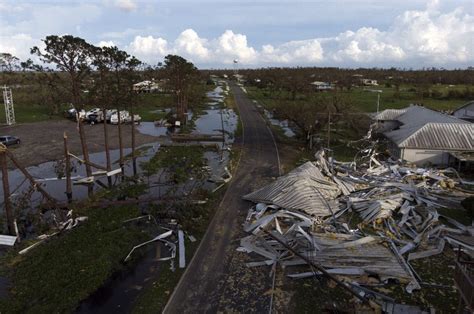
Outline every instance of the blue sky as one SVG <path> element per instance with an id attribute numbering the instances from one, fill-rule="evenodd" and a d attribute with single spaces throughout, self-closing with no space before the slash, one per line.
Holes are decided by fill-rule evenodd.
<path id="1" fill-rule="evenodd" d="M 70 34 L 81 37 L 96 45 L 116 45 L 150 64 L 156 64 L 168 53 L 180 54 L 203 68 L 229 67 L 234 59 L 238 59 L 241 67 L 279 66 L 300 66 L 389 67 L 444 67 L 449 68 L 470 66 L 474 65 L 474 5 L 471 0 L 400 0 L 396 1 L 376 0 L 277 1 L 263 0 L 258 1 L 242 0 L 199 1 L 103 0 L 81 1 L 44 1 L 0 0 L 0 52 L 9 52 L 23 59 L 29 58 L 29 47 L 41 44 L 41 39 L 50 34 Z"/>

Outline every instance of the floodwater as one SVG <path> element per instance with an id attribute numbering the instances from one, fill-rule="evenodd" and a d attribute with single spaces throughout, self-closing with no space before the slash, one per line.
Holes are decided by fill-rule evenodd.
<path id="1" fill-rule="evenodd" d="M 203 115 L 196 119 L 195 123 L 196 127 L 195 133 L 216 134 L 222 134 L 222 123 L 224 126 L 226 144 L 233 142 L 233 134 L 237 127 L 238 118 L 235 112 L 230 109 L 207 109 Z M 28 167 L 27 171 L 42 184 L 43 188 L 54 198 L 61 202 L 66 202 L 67 198 L 65 193 L 66 185 L 65 179 L 57 179 L 58 175 L 56 171 L 57 162 L 53 161 L 40 164 L 37 166 Z M 17 168 L 9 171 L 10 192 L 12 193 L 12 201 L 14 202 L 16 198 L 29 189 L 30 185 L 23 175 Z M 206 152 L 205 156 L 211 169 L 211 175 L 220 176 L 224 173 L 224 168 L 228 159 L 228 150 L 223 153 L 213 152 Z M 146 144 L 138 148 L 141 152 L 140 157 L 137 158 L 138 173 L 141 173 L 140 163 L 147 161 L 158 151 L 160 144 L 157 142 Z M 137 126 L 138 131 L 147 134 L 157 136 L 165 136 L 172 131 L 165 127 L 157 127 L 151 122 L 144 122 Z M 223 90 L 219 85 L 212 91 L 207 93 L 210 100 L 208 104 L 210 108 L 214 108 L 214 102 L 221 102 L 223 98 L 222 94 Z M 80 200 L 87 197 L 87 186 L 81 185 L 73 185 L 73 200 Z M 78 163 L 71 158 L 73 165 L 72 178 L 82 178 L 86 177 L 85 166 Z M 98 153 L 94 153 L 89 156 L 91 162 L 101 165 L 106 165 L 106 159 L 104 151 Z M 112 169 L 120 168 L 118 163 L 120 155 L 119 149 L 110 150 L 112 165 Z M 34 192 L 31 199 L 33 204 L 39 203 L 43 196 L 38 192 Z M 125 174 L 129 175 L 133 173 L 132 163 L 128 161 L 125 165 Z M 131 151 L 130 147 L 124 150 L 124 156 L 130 155 Z M 99 178 L 102 183 L 107 184 L 107 177 Z M 0 194 L 0 203 L 3 204 L 3 193 Z M 94 185 L 94 189 L 100 189 L 100 186 Z M 3 206 L 1 206 L 0 213 L 3 213 Z M 0 182 L 0 188 L 2 188 L 2 182 Z M 152 193 L 157 191 L 149 191 Z M 217 164 L 215 160 L 219 161 Z"/>
<path id="2" fill-rule="evenodd" d="M 265 109 L 264 108 L 264 113 L 265 115 L 272 125 L 277 126 L 278 126 L 283 129 L 284 133 L 285 136 L 290 137 L 290 138 L 295 136 L 296 135 L 294 131 L 291 128 L 288 120 L 281 120 L 275 119 L 272 113 Z"/>
<path id="3" fill-rule="evenodd" d="M 169 267 L 169 262 L 160 262 L 156 260 L 162 250 L 162 246 L 157 243 L 151 243 L 147 248 L 145 253 L 132 268 L 117 273 L 102 287 L 81 303 L 77 311 L 81 313 L 129 313 L 133 308 L 134 302 L 144 287 L 157 278 L 160 267 Z M 223 124 L 225 135 L 225 145 L 218 151 L 207 151 L 203 154 L 209 168 L 208 178 L 222 178 L 226 173 L 225 168 L 228 164 L 230 156 L 230 144 L 233 140 L 233 135 L 237 127 L 238 118 L 233 110 L 217 108 L 223 100 L 223 90 L 219 85 L 215 90 L 208 93 L 209 101 L 209 109 L 195 121 L 196 128 L 195 132 L 210 134 L 221 134 Z M 10 191 L 14 192 L 13 200 L 23 192 L 27 191 L 29 184 L 19 170 L 9 171 Z M 57 177 L 55 169 L 56 162 L 47 162 L 34 167 L 27 168 L 28 172 L 38 179 L 53 178 Z M 65 180 L 50 180 L 41 182 L 47 192 L 60 201 L 66 202 L 65 187 Z M 139 148 L 141 153 L 137 160 L 138 172 L 141 173 L 140 163 L 148 160 L 153 157 L 160 148 L 160 144 L 157 142 L 144 145 Z M 160 179 L 157 175 L 147 179 L 149 183 L 148 195 L 159 196 L 171 187 L 160 184 Z M 163 127 L 155 127 L 153 123 L 144 122 L 139 127 L 140 132 L 157 136 L 166 135 Z M 87 186 L 73 185 L 73 198 L 77 200 L 87 198 Z M 105 152 L 90 154 L 90 161 L 102 165 L 106 165 Z M 72 177 L 86 177 L 85 167 L 76 163 Z M 119 150 L 110 150 L 113 170 L 118 168 Z M 220 183 L 214 183 L 206 180 L 202 187 L 212 191 Z M 32 204 L 41 202 L 41 195 L 34 191 Z M 132 164 L 129 160 L 125 166 L 125 174 L 132 174 Z M 186 185 L 193 185 L 196 179 L 192 179 L 177 190 L 178 194 L 180 190 L 186 190 Z M 6 285 L 0 276 L 0 296 L 3 295 Z M 131 149 L 124 149 L 125 156 L 131 153 Z M 100 181 L 107 185 L 107 180 L 104 176 Z M 95 189 L 100 189 L 99 185 L 94 185 Z M 33 230 L 26 230 L 33 233 Z M 1 199 L 3 204 L 3 195 Z"/>
<path id="4" fill-rule="evenodd" d="M 136 254 L 145 251 L 145 253 L 136 265 L 126 270 L 115 274 L 106 284 L 91 295 L 88 299 L 81 303 L 75 313 L 129 313 L 132 311 L 134 302 L 137 298 L 142 290 L 152 283 L 154 278 L 157 276 L 161 267 L 169 267 L 169 262 L 161 262 L 156 260 L 162 256 L 168 256 L 169 252 L 167 248 L 161 245 L 161 242 L 157 241 L 149 244 L 144 248 L 133 253 Z"/>
<path id="5" fill-rule="evenodd" d="M 137 127 L 138 132 L 142 133 L 143 134 L 154 136 L 166 136 L 173 132 L 173 129 L 162 126 L 155 126 L 154 122 L 141 122 Z"/>
<path id="6" fill-rule="evenodd" d="M 27 167 L 27 171 L 36 179 L 41 183 L 43 188 L 54 198 L 61 202 L 66 202 L 67 198 L 65 192 L 66 186 L 66 182 L 64 178 L 59 180 L 57 179 L 58 175 L 55 170 L 57 162 L 45 162 L 37 166 Z M 16 197 L 27 191 L 30 185 L 29 181 L 25 180 L 24 175 L 17 169 L 9 170 L 9 176 L 10 190 L 14 201 Z M 142 155 L 137 158 L 137 164 L 148 160 L 152 157 L 159 147 L 158 143 L 146 144 L 138 148 L 142 151 Z M 80 165 L 71 157 L 73 168 L 72 177 L 77 179 L 86 177 L 85 165 Z M 79 200 L 87 197 L 87 187 L 83 185 L 73 185 L 73 200 Z M 91 162 L 101 165 L 106 165 L 106 159 L 105 152 L 101 152 L 88 155 Z M 118 163 L 120 155 L 119 149 L 110 150 L 110 154 L 112 163 L 112 169 L 120 168 Z M 34 192 L 32 198 L 32 203 L 34 204 L 41 199 L 42 195 L 38 192 Z M 132 164 L 129 162 L 125 164 L 125 174 L 131 174 L 133 171 Z M 131 149 L 127 148 L 123 150 L 125 156 L 131 153 Z M 107 180 L 105 177 L 98 180 L 105 184 Z M 0 199 L 3 204 L 3 192 Z M 98 185 L 95 185 L 96 190 L 100 188 Z M 3 187 L 0 181 L 0 187 Z"/>

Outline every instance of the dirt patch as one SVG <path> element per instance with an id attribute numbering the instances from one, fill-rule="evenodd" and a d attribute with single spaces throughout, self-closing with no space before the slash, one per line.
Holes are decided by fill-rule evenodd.
<path id="1" fill-rule="evenodd" d="M 60 159 L 64 157 L 63 138 L 63 132 L 67 132 L 68 138 L 68 143 L 70 152 L 76 155 L 82 155 L 80 140 L 76 122 L 65 120 L 57 121 L 46 121 L 31 123 L 19 124 L 12 126 L 4 126 L 0 127 L 0 134 L 5 135 L 11 135 L 20 137 L 21 141 L 21 145 L 10 146 L 10 149 L 23 166 L 33 166 L 41 163 Z M 104 128 L 102 124 L 84 125 L 89 152 L 91 153 L 104 151 Z M 110 149 L 119 149 L 118 132 L 118 126 L 108 124 L 108 136 Z M 123 144 L 126 148 L 131 146 L 131 135 L 132 125 L 122 125 Z M 157 141 L 156 137 L 142 134 L 136 131 L 136 146 Z"/>

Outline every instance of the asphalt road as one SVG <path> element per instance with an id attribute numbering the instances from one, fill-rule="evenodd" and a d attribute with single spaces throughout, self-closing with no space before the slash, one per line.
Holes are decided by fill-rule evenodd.
<path id="1" fill-rule="evenodd" d="M 266 184 L 279 174 L 278 163 L 278 153 L 272 135 L 265 122 L 245 93 L 237 85 L 231 85 L 238 108 L 243 126 L 243 136 L 236 139 L 236 144 L 242 145 L 243 149 L 239 165 L 218 209 L 198 249 L 172 295 L 164 311 L 165 313 L 242 312 L 268 312 L 270 303 L 272 278 L 268 274 L 269 268 L 246 268 L 245 263 L 249 258 L 247 254 L 236 251 L 241 237 L 245 236 L 242 226 L 251 203 L 242 200 L 242 196 Z"/>

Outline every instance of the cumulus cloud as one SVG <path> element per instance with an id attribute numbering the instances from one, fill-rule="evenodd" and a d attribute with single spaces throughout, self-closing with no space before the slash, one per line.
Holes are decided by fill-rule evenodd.
<path id="1" fill-rule="evenodd" d="M 168 44 L 166 40 L 162 38 L 155 38 L 152 36 L 148 36 L 144 37 L 140 36 L 136 36 L 127 48 L 133 54 L 144 59 L 146 61 L 152 61 L 156 58 L 161 58 L 170 52 L 168 49 Z"/>
<path id="2" fill-rule="evenodd" d="M 30 58 L 30 48 L 39 43 L 28 34 L 19 33 L 21 34 L 17 34 L 10 36 L 0 36 L 0 52 L 7 52 L 13 55 L 18 57 L 23 60 Z"/>
<path id="3" fill-rule="evenodd" d="M 122 31 L 103 33 L 97 36 L 94 42 L 101 40 L 97 45 L 108 46 L 129 42 L 127 45 L 118 46 L 146 62 L 153 63 L 160 61 L 168 54 L 179 54 L 200 66 L 214 66 L 231 65 L 235 58 L 244 66 L 291 65 L 342 66 L 427 66 L 450 67 L 471 65 L 474 61 L 474 17 L 469 10 L 460 8 L 446 10 L 439 0 L 430 0 L 424 10 L 413 10 L 404 12 L 395 18 L 386 29 L 382 29 L 368 26 L 346 31 L 327 37 L 319 37 L 285 42 L 280 44 L 265 43 L 261 46 L 252 45 L 247 35 L 230 30 L 225 30 L 213 38 L 204 38 L 192 29 L 185 29 L 175 38 L 170 38 L 148 35 L 157 32 L 151 28 L 134 29 L 126 28 Z M 96 20 L 103 14 L 99 6 L 92 4 L 80 4 L 70 7 L 55 5 L 36 8 L 25 5 L 16 9 L 29 15 L 16 23 L 9 23 L 0 19 L 0 51 L 13 53 L 21 58 L 28 58 L 30 47 L 40 44 L 45 35 L 61 32 L 76 33 L 85 28 L 77 27 Z M 136 2 L 131 0 L 103 0 L 128 12 L 137 9 Z M 57 19 L 44 19 L 47 15 L 61 17 Z"/>
<path id="4" fill-rule="evenodd" d="M 96 44 L 97 47 L 111 47 L 118 46 L 112 41 L 101 41 Z"/>
<path id="5" fill-rule="evenodd" d="M 128 12 L 133 11 L 137 8 L 137 4 L 132 0 L 117 0 L 115 3 L 116 6 L 120 9 Z"/>
<path id="6" fill-rule="evenodd" d="M 224 63 L 232 63 L 235 58 L 242 62 L 251 64 L 257 62 L 257 53 L 254 48 L 248 46 L 247 39 L 246 35 L 240 34 L 236 34 L 230 30 L 226 30 L 217 40 L 214 44 L 215 55 Z"/>
<path id="7" fill-rule="evenodd" d="M 185 30 L 170 44 L 162 38 L 136 36 L 130 47 L 144 59 L 151 57 L 158 58 L 170 53 L 183 55 L 200 64 L 231 64 L 234 59 L 238 59 L 241 64 L 254 65 L 359 65 L 366 66 L 400 64 L 443 66 L 447 64 L 462 64 L 474 61 L 474 17 L 461 9 L 457 9 L 443 14 L 437 10 L 439 1 L 431 0 L 425 11 L 407 11 L 396 18 L 386 31 L 370 27 L 363 27 L 354 31 L 350 30 L 334 36 L 287 42 L 276 46 L 267 44 L 258 49 L 249 45 L 246 35 L 227 30 L 215 39 L 202 38 L 192 29 Z"/>
<path id="8" fill-rule="evenodd" d="M 207 40 L 200 38 L 196 32 L 191 29 L 187 29 L 180 34 L 174 43 L 174 51 L 176 54 L 180 54 L 194 58 L 196 58 L 200 61 L 204 61 L 209 60 L 210 55 L 210 51 L 207 47 Z"/>

